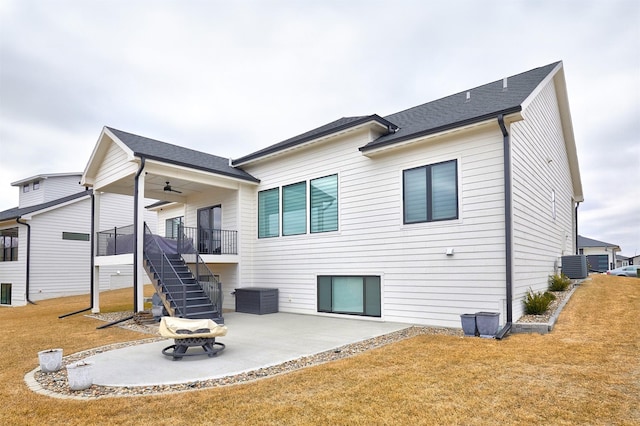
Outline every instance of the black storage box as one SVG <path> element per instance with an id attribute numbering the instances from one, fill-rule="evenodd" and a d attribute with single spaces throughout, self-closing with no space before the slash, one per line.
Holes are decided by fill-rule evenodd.
<path id="1" fill-rule="evenodd" d="M 274 288 L 249 287 L 235 289 L 235 299 L 236 312 L 255 314 L 259 315 L 278 312 L 278 289 Z"/>

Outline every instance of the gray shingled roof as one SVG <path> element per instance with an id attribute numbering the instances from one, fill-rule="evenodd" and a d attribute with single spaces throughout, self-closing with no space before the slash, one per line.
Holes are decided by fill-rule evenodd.
<path id="1" fill-rule="evenodd" d="M 91 195 L 92 190 L 87 190 L 48 202 L 22 208 L 17 207 L 0 212 L 0 221 L 15 219 L 25 215 L 52 207 L 86 196 Z"/>
<path id="2" fill-rule="evenodd" d="M 343 118 L 273 145 L 233 161 L 233 164 L 239 164 L 301 144 L 318 137 L 333 133 L 365 122 L 374 118 L 394 130 L 362 147 L 360 151 L 366 151 L 406 140 L 455 128 L 512 113 L 519 112 L 524 101 L 560 62 L 550 64 L 507 78 L 507 89 L 503 91 L 503 79 L 471 89 L 380 118 L 376 115 Z M 467 101 L 467 91 L 471 98 Z"/>
<path id="3" fill-rule="evenodd" d="M 231 163 L 238 164 L 268 155 L 309 141 L 323 136 L 332 134 L 347 128 L 354 127 L 361 124 L 372 121 L 376 121 L 386 127 L 390 127 L 396 128 L 393 124 L 374 114 L 367 116 L 344 117 L 304 133 L 275 144 L 263 149 L 237 159 Z"/>
<path id="4" fill-rule="evenodd" d="M 578 235 L 578 246 L 579 248 L 590 247 L 620 247 L 616 244 L 613 244 L 604 242 L 589 238 Z"/>
<path id="5" fill-rule="evenodd" d="M 503 91 L 503 79 L 467 90 L 384 117 L 384 118 L 400 127 L 398 131 L 379 138 L 363 147 L 363 151 L 438 132 L 478 122 L 508 114 L 521 111 L 521 106 L 524 101 L 560 62 L 556 62 L 543 67 L 538 68 L 507 78 L 507 89 Z M 467 91 L 471 97 L 467 102 Z"/>
<path id="6" fill-rule="evenodd" d="M 115 136 L 134 152 L 134 155 L 164 162 L 201 170 L 254 182 L 259 182 L 259 180 L 243 170 L 229 165 L 229 159 L 198 151 L 144 137 L 133 134 L 109 127 L 107 127 Z"/>

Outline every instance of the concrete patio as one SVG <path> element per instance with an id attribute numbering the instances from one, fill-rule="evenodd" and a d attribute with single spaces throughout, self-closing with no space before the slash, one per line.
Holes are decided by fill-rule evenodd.
<path id="1" fill-rule="evenodd" d="M 168 340 L 136 345 L 104 352 L 88 357 L 87 360 L 93 362 L 94 384 L 115 387 L 169 385 L 233 376 L 266 367 L 277 365 L 306 356 L 312 355 L 407 328 L 412 325 L 348 318 L 339 318 L 281 313 L 262 315 L 235 313 L 225 314 L 225 324 L 228 328 L 228 334 L 216 340 L 225 344 L 226 348 L 214 357 L 200 356 L 186 357 L 176 362 L 162 354 L 162 349 L 174 343 Z M 192 348 L 188 351 L 198 351 L 202 348 Z"/>

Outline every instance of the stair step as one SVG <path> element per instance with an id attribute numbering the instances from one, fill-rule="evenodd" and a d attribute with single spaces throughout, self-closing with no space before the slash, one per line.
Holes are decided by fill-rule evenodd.
<path id="1" fill-rule="evenodd" d="M 207 296 L 205 295 L 187 295 L 187 296 L 186 300 L 187 304 L 205 304 L 210 305 L 211 303 Z M 173 295 L 173 296 L 170 300 L 171 300 L 177 303 L 181 303 L 183 302 L 183 298 L 179 295 Z"/>
<path id="2" fill-rule="evenodd" d="M 199 285 L 195 279 L 185 279 L 181 280 L 177 278 L 166 278 L 162 281 L 167 285 L 180 286 L 184 285 L 191 286 L 195 286 L 199 287 Z M 158 277 L 157 275 L 156 279 L 160 279 L 159 275 Z"/>
<path id="3" fill-rule="evenodd" d="M 134 322 L 139 325 L 150 325 L 155 324 L 157 323 L 153 316 L 151 312 L 147 311 L 141 311 L 143 312 L 138 312 L 134 314 Z"/>
<path id="4" fill-rule="evenodd" d="M 218 311 L 194 276 L 191 270 L 185 263 L 180 254 L 162 256 L 157 254 L 146 256 L 145 268 L 162 289 L 165 298 L 177 315 L 189 318 L 206 318 L 215 320 L 223 324 L 222 313 Z M 164 280 L 160 277 L 161 273 L 165 274 Z M 186 312 L 182 312 L 184 307 Z"/>
<path id="5" fill-rule="evenodd" d="M 165 284 L 164 287 L 172 292 L 177 292 L 182 293 L 183 291 L 190 292 L 198 291 L 199 292 L 203 292 L 202 288 L 195 284 L 181 285 L 183 284 Z"/>

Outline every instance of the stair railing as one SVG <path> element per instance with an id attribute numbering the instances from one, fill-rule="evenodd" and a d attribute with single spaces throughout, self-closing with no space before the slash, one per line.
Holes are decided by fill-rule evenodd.
<path id="1" fill-rule="evenodd" d="M 177 279 L 181 283 L 183 296 L 182 299 L 182 311 L 180 317 L 186 317 L 187 308 L 186 285 L 173 266 L 163 250 L 161 248 L 145 222 L 144 251 L 144 257 L 150 264 L 158 275 L 162 286 L 165 286 L 166 279 L 169 274 Z M 158 269 L 158 265 L 152 260 L 151 255 L 158 255 L 160 259 L 159 271 Z M 178 305 L 174 299 L 173 301 L 177 309 Z M 167 294 L 171 294 L 168 291 Z"/>
<path id="2" fill-rule="evenodd" d="M 222 284 L 212 272 L 200 256 L 199 254 L 196 254 L 195 271 L 195 275 L 203 290 L 211 302 L 216 308 L 216 310 L 221 317 L 222 315 L 222 305 L 223 301 Z"/>
<path id="3" fill-rule="evenodd" d="M 207 296 L 216 309 L 219 315 L 222 315 L 222 305 L 223 301 L 222 284 L 215 276 L 204 261 L 190 240 L 186 237 L 184 224 L 178 224 L 178 243 L 177 247 L 179 253 L 187 254 L 195 257 L 193 274 Z"/>

